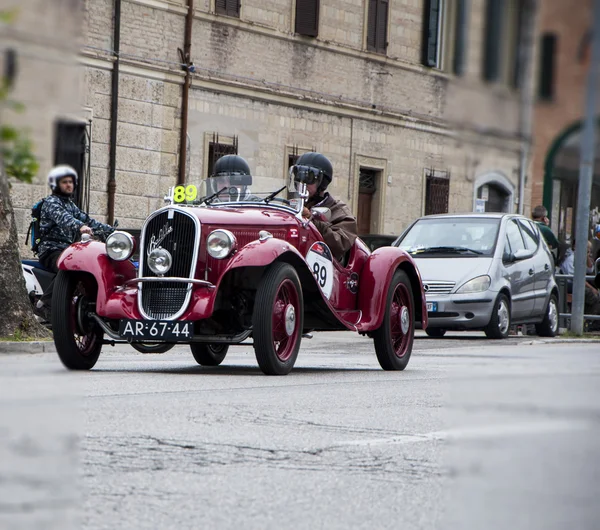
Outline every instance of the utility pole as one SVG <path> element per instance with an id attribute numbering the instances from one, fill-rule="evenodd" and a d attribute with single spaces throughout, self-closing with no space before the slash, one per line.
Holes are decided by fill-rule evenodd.
<path id="1" fill-rule="evenodd" d="M 593 9 L 593 20 L 590 69 L 588 73 L 587 90 L 585 106 L 585 120 L 581 143 L 581 149 L 576 226 L 576 243 L 574 264 L 573 297 L 571 323 L 571 331 L 578 335 L 583 334 L 586 263 L 587 263 L 587 243 L 589 236 L 589 217 L 592 182 L 595 158 L 596 101 L 600 56 L 600 0 L 594 0 Z"/>

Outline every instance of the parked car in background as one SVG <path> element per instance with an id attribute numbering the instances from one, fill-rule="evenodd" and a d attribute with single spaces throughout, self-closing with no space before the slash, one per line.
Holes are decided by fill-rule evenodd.
<path id="1" fill-rule="evenodd" d="M 543 336 L 554 336 L 558 329 L 558 290 L 553 273 L 552 256 L 536 224 L 521 215 L 494 213 L 456 215 L 450 214 L 427 216 L 418 219 L 407 228 L 394 244 L 412 255 L 420 271 L 426 296 L 428 319 L 427 335 L 440 338 L 449 330 L 484 330 L 489 338 L 506 338 L 512 324 L 535 324 L 536 332 Z"/>
<path id="2" fill-rule="evenodd" d="M 387 246 L 391 246 L 398 237 L 394 235 L 376 234 L 366 234 L 359 236 L 362 241 L 367 245 L 372 252 L 377 249 L 381 247 Z"/>

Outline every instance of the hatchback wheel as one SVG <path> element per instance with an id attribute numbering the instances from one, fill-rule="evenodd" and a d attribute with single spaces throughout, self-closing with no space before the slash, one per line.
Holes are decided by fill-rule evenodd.
<path id="1" fill-rule="evenodd" d="M 488 338 L 501 339 L 508 337 L 511 323 L 511 316 L 510 303 L 506 295 L 501 292 L 497 297 L 489 324 L 484 329 L 485 333 Z"/>
<path id="2" fill-rule="evenodd" d="M 427 327 L 425 331 L 428 336 L 434 338 L 439 338 L 443 337 L 446 333 L 447 330 L 443 328 L 429 327 Z"/>
<path id="3" fill-rule="evenodd" d="M 539 336 L 550 337 L 556 336 L 558 329 L 558 302 L 556 297 L 553 293 L 550 297 L 545 313 L 544 320 L 540 323 L 535 325 L 536 332 Z"/>

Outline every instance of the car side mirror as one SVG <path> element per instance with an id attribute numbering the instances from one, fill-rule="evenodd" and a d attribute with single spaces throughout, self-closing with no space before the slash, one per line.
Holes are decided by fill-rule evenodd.
<path id="1" fill-rule="evenodd" d="M 316 216 L 319 216 L 323 218 L 327 221 L 331 221 L 331 212 L 330 208 L 324 207 L 314 207 L 312 208 L 311 209 L 311 213 L 315 214 L 319 214 Z"/>
<path id="2" fill-rule="evenodd" d="M 522 249 L 518 249 L 514 254 L 514 259 L 516 260 L 520 260 L 529 258 L 533 256 L 533 254 L 530 250 Z"/>

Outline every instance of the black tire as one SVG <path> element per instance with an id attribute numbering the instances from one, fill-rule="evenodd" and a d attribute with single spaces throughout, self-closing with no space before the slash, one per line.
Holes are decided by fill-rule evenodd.
<path id="1" fill-rule="evenodd" d="M 404 370 L 408 364 L 411 354 L 414 340 L 415 302 L 410 281 L 406 273 L 401 270 L 397 270 L 392 278 L 386 298 L 385 312 L 381 326 L 372 333 L 376 353 L 380 366 L 385 370 Z"/>
<path id="2" fill-rule="evenodd" d="M 555 337 L 558 332 L 558 302 L 557 297 L 553 294 L 551 294 L 545 313 L 544 320 L 540 323 L 535 325 L 536 332 L 539 336 L 548 337 Z"/>
<path id="3" fill-rule="evenodd" d="M 54 341 L 59 357 L 65 367 L 72 370 L 89 370 L 96 364 L 102 348 L 103 332 L 96 322 L 87 316 L 87 312 L 93 308 L 96 301 L 97 286 L 93 277 L 86 274 L 81 274 L 60 270 L 56 276 L 52 299 L 51 319 Z"/>
<path id="4" fill-rule="evenodd" d="M 221 364 L 225 358 L 228 351 L 229 345 L 225 344 L 193 343 L 189 345 L 193 355 L 197 363 L 203 366 L 217 366 Z"/>
<path id="5" fill-rule="evenodd" d="M 501 293 L 497 297 L 489 324 L 483 329 L 487 337 L 493 339 L 504 339 L 508 337 L 511 325 L 511 306 L 508 298 L 505 294 Z"/>
<path id="6" fill-rule="evenodd" d="M 261 370 L 267 375 L 286 375 L 291 371 L 297 358 L 302 338 L 304 310 L 303 301 L 303 295 L 297 272 L 290 264 L 275 261 L 269 268 L 261 279 L 257 290 L 252 319 L 253 325 L 253 337 L 255 354 Z"/>
<path id="7" fill-rule="evenodd" d="M 141 353 L 148 354 L 160 354 L 165 353 L 172 349 L 175 345 L 174 344 L 158 343 L 131 343 L 131 346 L 136 350 Z"/>
<path id="8" fill-rule="evenodd" d="M 428 326 L 425 331 L 428 336 L 434 338 L 439 338 L 443 337 L 446 333 L 447 330 L 443 328 L 439 328 L 431 327 Z"/>

